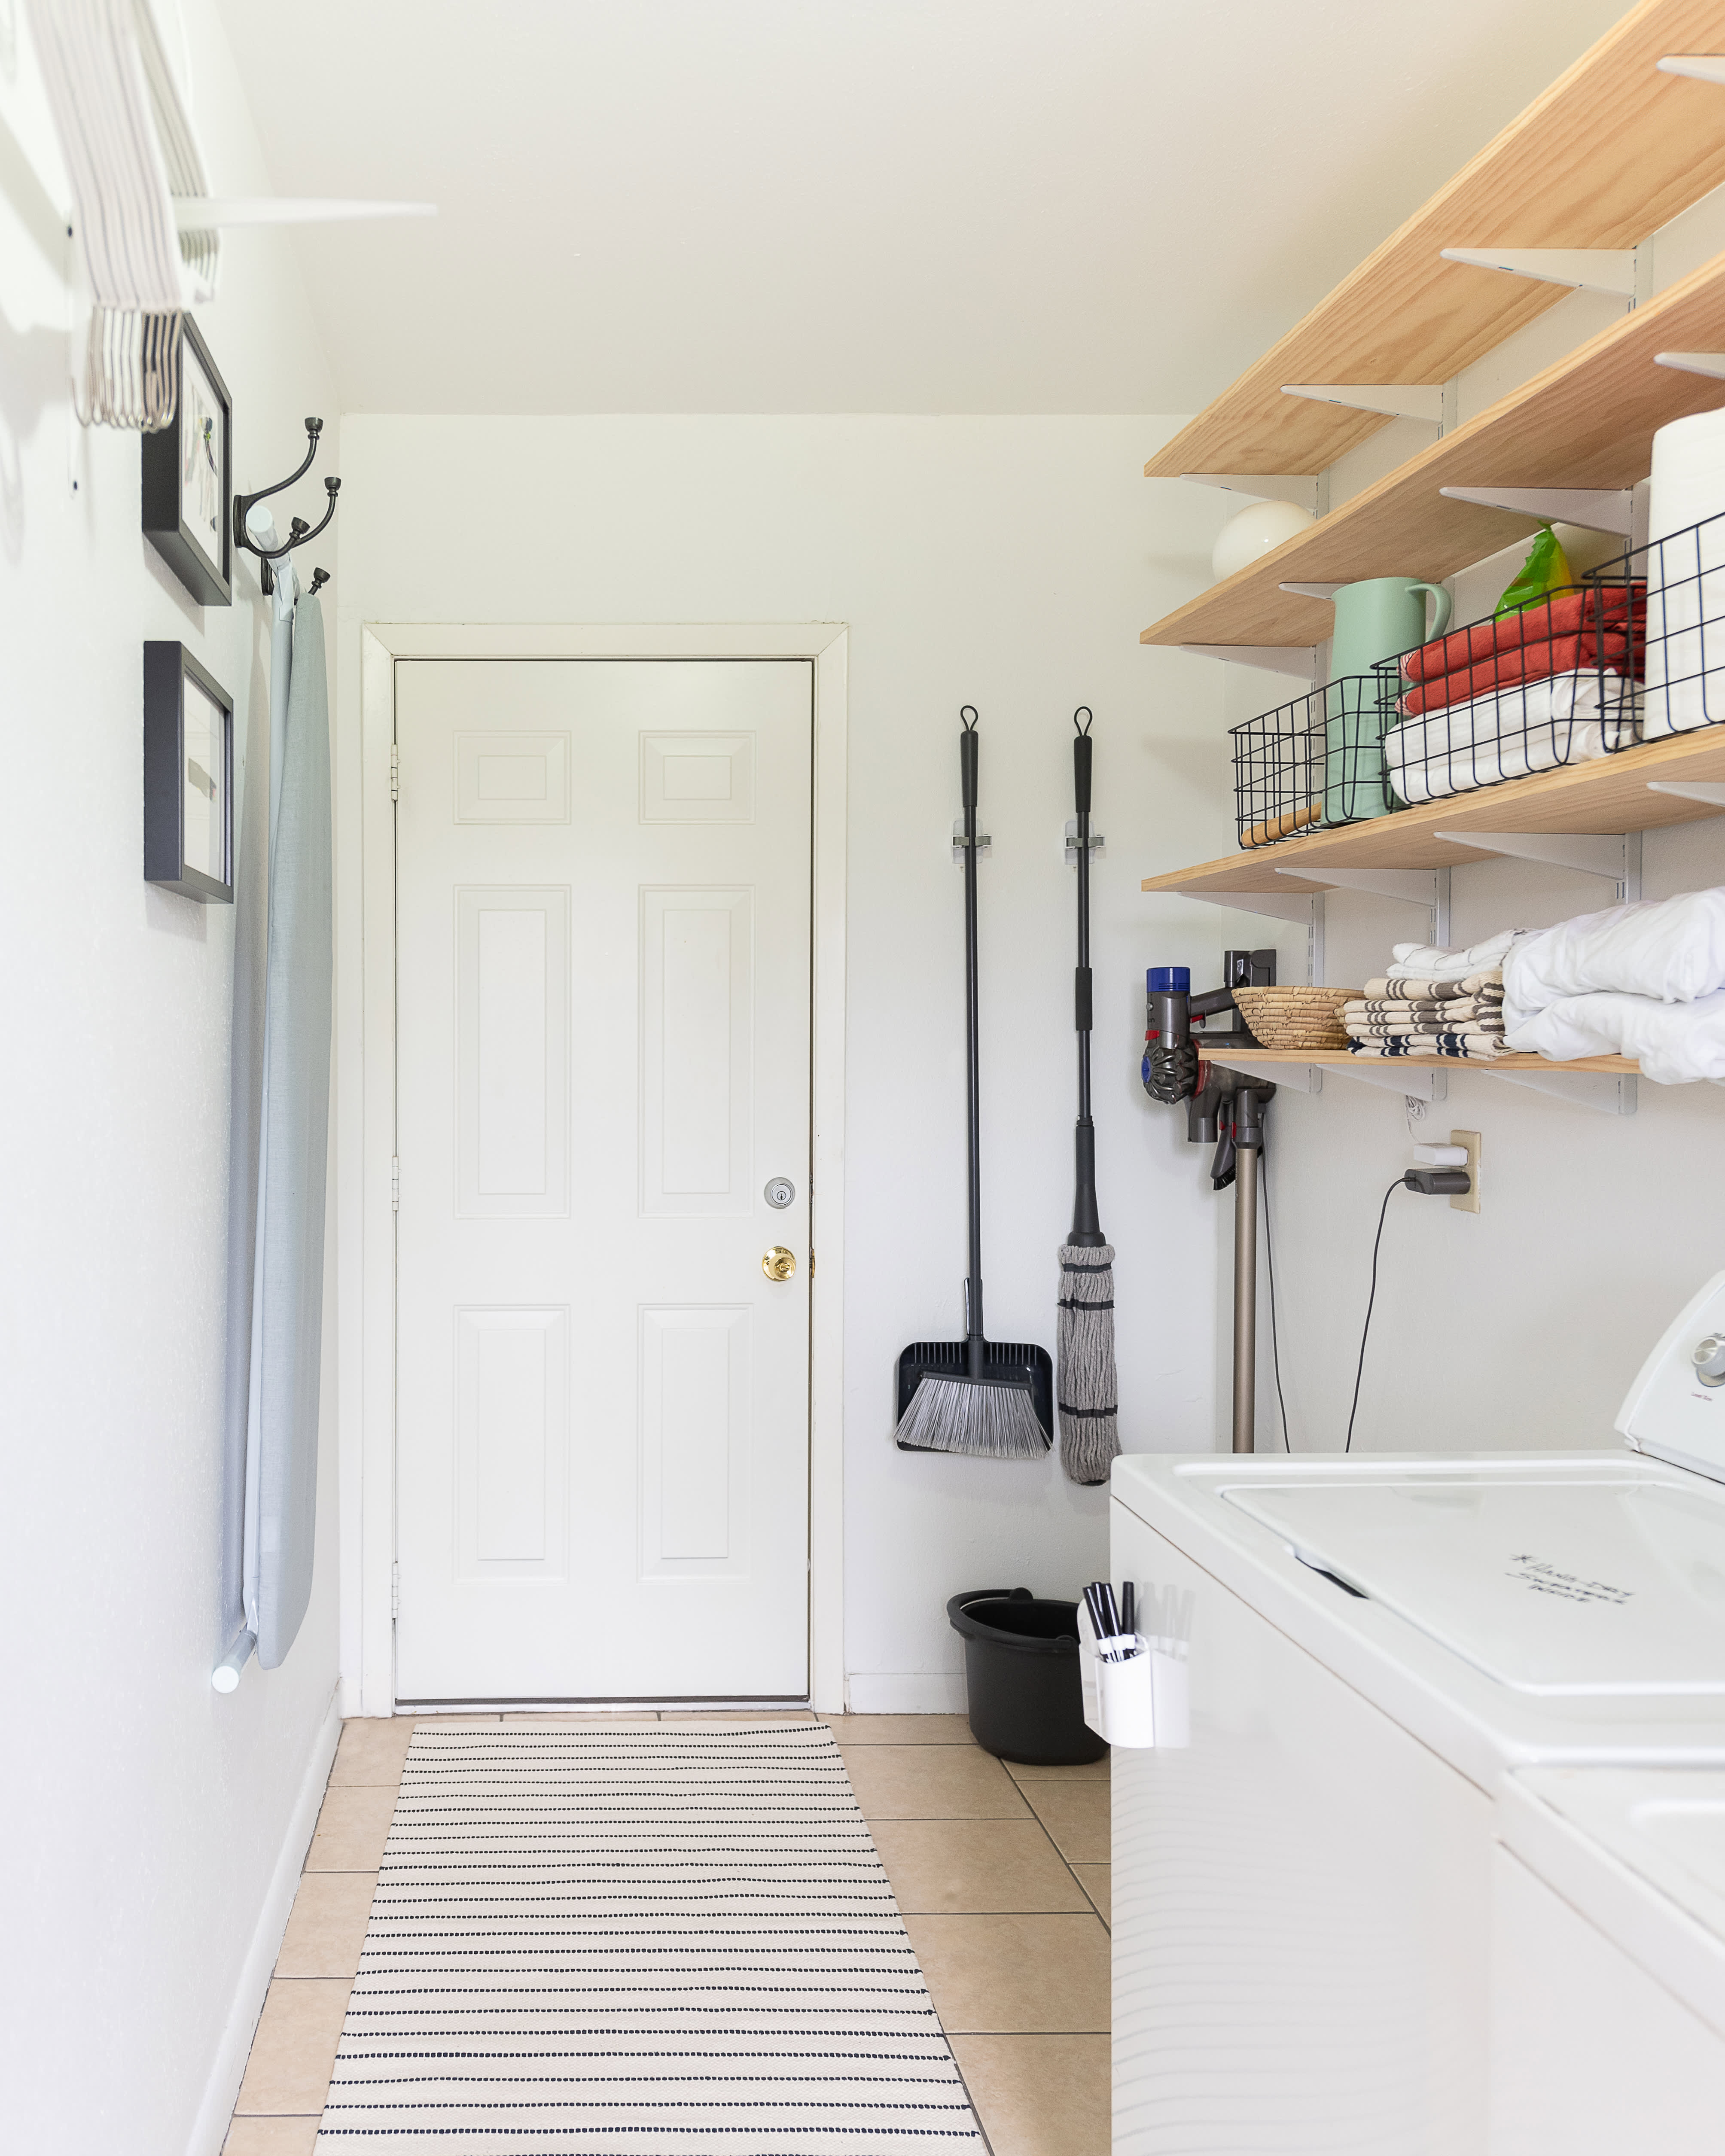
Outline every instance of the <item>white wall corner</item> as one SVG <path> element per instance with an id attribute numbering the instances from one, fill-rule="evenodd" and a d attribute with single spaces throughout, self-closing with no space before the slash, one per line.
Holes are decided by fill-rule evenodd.
<path id="1" fill-rule="evenodd" d="M 250 1943 L 236 1980 L 233 2001 L 219 2039 L 187 2150 L 187 2156 L 218 2156 L 226 2138 L 258 2022 L 261 2014 L 341 1737 L 342 1718 L 340 1686 L 331 1695 L 326 1714 L 320 1725 Z"/>
<path id="2" fill-rule="evenodd" d="M 848 1712 L 855 1714 L 965 1714 L 968 1710 L 966 1681 L 963 1671 L 942 1673 L 850 1673 L 846 1685 Z"/>

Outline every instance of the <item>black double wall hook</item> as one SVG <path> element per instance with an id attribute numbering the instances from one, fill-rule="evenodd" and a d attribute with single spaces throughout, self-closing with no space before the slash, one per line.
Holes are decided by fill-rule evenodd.
<path id="1" fill-rule="evenodd" d="M 314 527 L 296 516 L 291 520 L 287 541 L 271 550 L 260 547 L 251 539 L 246 521 L 253 506 L 293 485 L 311 467 L 317 451 L 324 424 L 321 417 L 307 417 L 305 422 L 308 439 L 307 451 L 300 465 L 283 480 L 251 494 L 236 494 L 233 506 L 233 536 L 235 546 L 254 555 L 261 562 L 261 587 L 266 594 L 274 590 L 273 563 L 318 536 L 330 525 L 335 513 L 341 481 L 338 476 L 326 477 L 324 484 L 329 503 L 322 520 Z M 310 592 L 312 596 L 329 578 L 326 572 L 315 568 Z"/>

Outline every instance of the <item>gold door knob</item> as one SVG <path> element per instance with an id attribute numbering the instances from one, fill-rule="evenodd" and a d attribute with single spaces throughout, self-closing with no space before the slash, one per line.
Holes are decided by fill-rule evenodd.
<path id="1" fill-rule="evenodd" d="M 793 1278 L 796 1270 L 796 1257 L 791 1250 L 781 1245 L 774 1245 L 764 1253 L 761 1262 L 762 1272 L 769 1280 L 782 1281 Z"/>

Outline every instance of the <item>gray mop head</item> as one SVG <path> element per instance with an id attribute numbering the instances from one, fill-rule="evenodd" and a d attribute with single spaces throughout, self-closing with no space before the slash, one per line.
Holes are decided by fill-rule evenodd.
<path id="1" fill-rule="evenodd" d="M 1059 1253 L 1062 1278 L 1057 1322 L 1057 1402 L 1060 1424 L 1062 1466 L 1070 1480 L 1086 1486 L 1106 1482 L 1111 1462 L 1119 1453 L 1113 1311 L 1112 1247 L 1105 1244 L 1096 1247 L 1063 1246 Z"/>
<path id="2" fill-rule="evenodd" d="M 924 1374 L 896 1429 L 896 1441 L 901 1449 L 957 1453 L 1002 1459 L 1045 1457 L 1050 1442 L 1035 1414 L 1029 1384 Z"/>

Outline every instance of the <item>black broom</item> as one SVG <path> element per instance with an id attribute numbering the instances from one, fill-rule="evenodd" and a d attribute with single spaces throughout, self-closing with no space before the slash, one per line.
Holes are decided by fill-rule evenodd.
<path id="1" fill-rule="evenodd" d="M 1074 757 L 1077 870 L 1077 963 L 1075 977 L 1075 1019 L 1078 1043 L 1078 1116 L 1076 1132 L 1076 1194 L 1072 1229 L 1059 1255 L 1062 1286 L 1058 1304 L 1059 1404 L 1062 1466 L 1070 1480 L 1084 1486 L 1106 1482 L 1111 1460 L 1119 1454 L 1111 1267 L 1115 1254 L 1100 1228 L 1095 1183 L 1095 1130 L 1091 1114 L 1090 1050 L 1092 1024 L 1092 975 L 1090 963 L 1090 822 L 1092 748 L 1089 707 L 1078 708 Z"/>
<path id="2" fill-rule="evenodd" d="M 961 767 L 963 813 L 968 1079 L 968 1272 L 965 1285 L 965 1339 L 916 1342 L 904 1349 L 897 1363 L 897 1445 L 901 1450 L 958 1453 L 999 1459 L 1042 1458 L 1052 1443 L 1051 1363 L 1047 1350 L 1029 1343 L 990 1342 L 984 1337 L 981 1270 L 977 856 L 978 744 L 975 708 L 962 708 Z"/>

